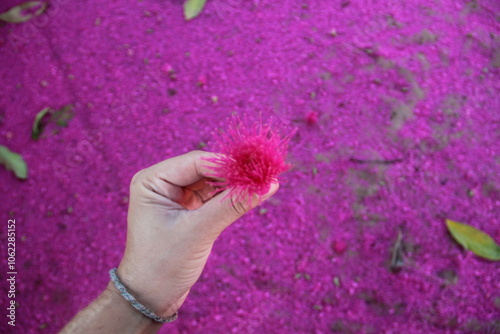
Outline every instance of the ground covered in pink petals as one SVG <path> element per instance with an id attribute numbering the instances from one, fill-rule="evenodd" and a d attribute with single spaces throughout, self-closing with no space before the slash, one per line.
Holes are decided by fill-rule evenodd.
<path id="1" fill-rule="evenodd" d="M 213 150 L 213 130 L 226 128 L 229 115 L 246 113 L 251 120 L 276 118 L 282 126 L 298 130 L 290 142 L 288 160 L 294 167 L 283 175 L 287 180 L 274 197 L 226 230 L 217 242 L 205 270 L 173 324 L 164 327 L 164 333 L 500 333 L 500 269 L 498 263 L 482 260 L 459 246 L 446 231 L 445 218 L 473 225 L 500 241 L 499 117 L 500 7 L 498 1 L 369 1 L 339 0 L 331 1 L 209 0 L 200 16 L 189 22 L 183 20 L 181 0 L 103 1 L 50 0 L 49 11 L 24 24 L 0 24 L 0 143 L 21 154 L 29 166 L 28 180 L 18 181 L 12 173 L 0 168 L 2 313 L 0 333 L 54 333 L 101 292 L 109 280 L 108 269 L 117 266 L 124 251 L 129 181 L 135 172 L 164 159 L 196 149 Z M 7 325 L 6 238 L 8 217 L 16 219 L 17 311 L 15 331 Z M 31 140 L 31 129 L 35 115 L 46 106 L 56 109 L 72 103 L 76 116 L 58 133 Z M 402 236 L 402 265 L 398 273 L 390 270 L 391 254 L 399 232 Z M 10 0 L 0 3 L 0 13 L 22 1 Z"/>

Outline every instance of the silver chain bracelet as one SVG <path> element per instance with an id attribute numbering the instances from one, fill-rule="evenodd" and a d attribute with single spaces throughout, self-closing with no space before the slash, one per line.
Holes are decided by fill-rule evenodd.
<path id="1" fill-rule="evenodd" d="M 174 313 L 171 317 L 160 317 L 143 305 L 141 304 L 134 298 L 120 281 L 116 273 L 117 269 L 118 268 L 114 268 L 109 271 L 110 277 L 115 286 L 119 291 L 125 300 L 129 301 L 135 309 L 139 311 L 147 317 L 152 319 L 157 322 L 164 323 L 168 323 L 172 322 L 176 320 L 178 316 L 178 312 Z"/>

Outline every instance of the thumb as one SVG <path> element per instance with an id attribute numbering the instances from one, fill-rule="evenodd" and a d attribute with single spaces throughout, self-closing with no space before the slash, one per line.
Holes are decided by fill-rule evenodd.
<path id="1" fill-rule="evenodd" d="M 230 189 L 227 189 L 213 198 L 197 209 L 190 212 L 196 217 L 192 217 L 196 222 L 211 230 L 215 230 L 218 236 L 223 230 L 239 218 L 269 198 L 276 193 L 279 187 L 279 183 L 272 183 L 268 192 L 261 196 L 253 194 L 250 199 L 246 198 L 238 201 L 235 196 L 228 196 Z"/>

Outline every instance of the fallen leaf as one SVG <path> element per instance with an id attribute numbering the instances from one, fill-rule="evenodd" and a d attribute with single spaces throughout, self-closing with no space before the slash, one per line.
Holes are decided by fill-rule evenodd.
<path id="1" fill-rule="evenodd" d="M 47 114 L 51 112 L 51 110 L 54 111 L 50 108 L 45 108 L 36 114 L 33 125 L 32 130 L 32 139 L 38 140 L 45 126 L 45 123 L 43 122 L 42 121 Z"/>
<path id="2" fill-rule="evenodd" d="M 51 108 L 45 108 L 40 111 L 35 117 L 32 129 L 32 139 L 38 140 L 44 131 L 46 127 L 50 125 L 52 129 L 52 134 L 60 132 L 57 127 L 66 127 L 68 123 L 74 116 L 73 105 L 70 104 L 65 106 L 58 110 L 55 110 Z"/>
<path id="3" fill-rule="evenodd" d="M 184 16 L 186 20 L 190 20 L 198 16 L 199 14 L 202 10 L 205 5 L 206 1 L 207 0 L 187 0 L 184 4 Z"/>
<path id="4" fill-rule="evenodd" d="M 479 256 L 491 260 L 496 261 L 500 261 L 500 247 L 489 235 L 469 225 L 446 219 L 446 224 L 448 229 L 455 240 L 466 249 L 467 249 Z"/>
<path id="5" fill-rule="evenodd" d="M 17 6 L 13 7 L 9 10 L 3 13 L 0 13 L 0 20 L 11 23 L 20 23 L 28 21 L 33 18 L 43 13 L 47 6 L 47 3 L 42 1 L 30 1 L 21 4 Z"/>
<path id="6" fill-rule="evenodd" d="M 70 104 L 63 107 L 59 110 L 55 111 L 51 119 L 51 121 L 53 121 L 58 125 L 62 127 L 66 127 L 67 126 L 69 121 L 74 117 L 73 105 Z"/>
<path id="7" fill-rule="evenodd" d="M 7 170 L 10 170 L 14 172 L 17 178 L 22 179 L 27 179 L 27 166 L 22 156 L 14 152 L 10 151 L 7 147 L 0 145 L 0 164 L 3 164 Z"/>
<path id="8" fill-rule="evenodd" d="M 404 265 L 403 253 L 402 248 L 402 241 L 403 235 L 401 229 L 400 231 L 399 229 L 397 238 L 394 246 L 392 252 L 390 268 L 392 272 L 399 272 L 402 268 Z"/>

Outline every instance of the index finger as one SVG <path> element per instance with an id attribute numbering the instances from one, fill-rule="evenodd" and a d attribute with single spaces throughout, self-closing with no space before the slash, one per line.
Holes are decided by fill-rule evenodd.
<path id="1" fill-rule="evenodd" d="M 151 173 L 156 177 L 172 185 L 180 187 L 185 187 L 199 181 L 204 178 L 212 178 L 210 175 L 214 172 L 210 168 L 213 164 L 203 159 L 213 157 L 217 154 L 197 150 L 165 160 L 150 167 Z"/>

